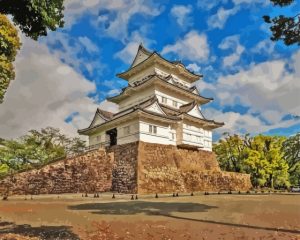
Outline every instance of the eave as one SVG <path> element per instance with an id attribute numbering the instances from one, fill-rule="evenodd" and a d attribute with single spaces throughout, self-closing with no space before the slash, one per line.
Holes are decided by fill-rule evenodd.
<path id="1" fill-rule="evenodd" d="M 171 62 L 164 58 L 162 56 L 155 52 L 153 52 L 148 58 L 133 67 L 131 67 L 127 70 L 124 72 L 117 74 L 117 77 L 119 77 L 123 79 L 128 81 L 129 78 L 135 74 L 141 71 L 141 70 L 153 65 L 154 64 L 159 65 L 157 66 L 161 65 L 169 69 L 174 71 L 174 73 L 180 75 L 184 76 L 184 79 L 187 80 L 192 83 L 198 80 L 200 80 L 198 79 L 204 75 L 199 75 L 191 72 L 187 69 L 181 64 Z"/>
<path id="2" fill-rule="evenodd" d="M 153 83 L 167 88 L 187 97 L 189 97 L 194 100 L 199 104 L 205 104 L 213 100 L 213 98 L 207 98 L 200 95 L 194 93 L 178 86 L 168 82 L 159 77 L 159 76 L 155 75 L 148 80 L 137 86 L 133 87 L 128 87 L 122 92 L 118 95 L 106 99 L 109 101 L 113 102 L 117 104 L 121 102 L 121 101 L 125 99 L 133 93 L 134 93 L 146 87 L 147 87 Z"/>
<path id="3" fill-rule="evenodd" d="M 217 122 L 213 120 L 203 119 L 192 116 L 186 113 L 183 113 L 182 116 L 183 121 L 184 119 L 194 122 L 202 124 L 203 126 L 208 128 L 213 129 L 218 128 L 224 126 L 224 122 Z"/>
<path id="4" fill-rule="evenodd" d="M 156 102 L 157 102 L 157 98 L 152 98 L 154 99 L 146 100 L 150 102 L 149 103 L 148 105 L 142 107 L 138 106 L 135 106 L 131 108 L 125 110 L 116 114 L 116 118 L 113 119 L 109 121 L 91 127 L 91 125 L 87 128 L 79 130 L 78 131 L 79 134 L 84 135 L 88 135 L 93 132 L 97 131 L 101 128 L 105 128 L 114 127 L 117 121 L 118 123 L 128 121 L 128 119 L 131 119 L 138 116 L 142 116 L 147 117 L 153 119 L 159 119 L 164 122 L 172 122 L 180 120 L 180 118 L 173 116 L 164 115 L 150 111 L 145 109 L 146 108 Z"/>

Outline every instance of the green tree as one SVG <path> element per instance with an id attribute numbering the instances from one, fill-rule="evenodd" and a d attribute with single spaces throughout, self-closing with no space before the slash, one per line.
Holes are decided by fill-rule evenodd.
<path id="1" fill-rule="evenodd" d="M 273 188 L 274 186 L 289 185 L 288 176 L 288 165 L 283 156 L 283 152 L 281 150 L 282 144 L 286 139 L 283 137 L 258 135 L 253 138 L 247 149 L 247 157 L 244 162 L 247 167 L 248 165 L 254 186 L 267 186 Z"/>
<path id="2" fill-rule="evenodd" d="M 85 146 L 85 142 L 78 138 L 70 138 L 63 134 L 57 128 L 47 127 L 39 131 L 35 130 L 31 130 L 28 134 L 18 139 L 14 140 L 2 140 L 0 148 L 0 166 L 5 165 L 12 169 L 17 171 L 25 169 L 29 169 L 47 164 L 49 161 L 60 158 L 65 157 L 68 155 L 77 154 L 84 151 Z M 7 172 L 3 167 L 3 172 Z"/>
<path id="3" fill-rule="evenodd" d="M 37 40 L 39 36 L 46 36 L 49 29 L 53 31 L 60 27 L 63 27 L 64 23 L 63 18 L 63 12 L 64 8 L 63 4 L 63 0 L 0 0 L 0 13 L 7 15 L 12 15 L 13 22 L 29 37 L 33 39 Z"/>
<path id="4" fill-rule="evenodd" d="M 13 21 L 25 35 L 35 40 L 36 40 L 41 36 L 46 36 L 48 30 L 54 31 L 59 27 L 63 27 L 64 23 L 63 18 L 63 12 L 64 8 L 63 4 L 63 0 L 0 0 L 0 103 L 2 103 L 10 82 L 15 78 L 15 74 L 13 65 L 17 52 L 20 48 L 20 42 L 16 28 L 11 23 L 5 15 L 11 15 Z"/>
<path id="5" fill-rule="evenodd" d="M 292 185 L 299 185 L 300 183 L 300 133 L 297 133 L 297 134 L 288 138 L 283 144 L 283 145 L 282 149 L 284 153 L 284 157 L 287 162 L 289 166 L 288 172 L 289 172 L 290 177 L 290 181 Z"/>
<path id="6" fill-rule="evenodd" d="M 17 52 L 20 48 L 20 42 L 16 28 L 10 22 L 6 16 L 0 14 L 0 103 L 2 103 L 6 92 L 11 80 L 15 78 L 13 63 L 15 59 Z"/>
<path id="7" fill-rule="evenodd" d="M 248 135 L 243 138 L 237 135 L 232 135 L 232 136 L 227 133 L 224 133 L 225 138 L 224 139 L 220 139 L 218 143 L 213 145 L 213 151 L 216 153 L 218 162 L 219 162 L 221 169 L 227 171 L 240 172 L 244 172 L 244 167 L 243 162 L 245 158 L 245 147 L 246 149 L 245 141 L 248 137 Z"/>
<path id="8" fill-rule="evenodd" d="M 226 137 L 214 145 L 213 149 L 217 156 L 218 161 L 222 170 L 249 173 L 251 176 L 251 180 L 254 187 L 260 187 L 265 186 L 272 187 L 276 186 L 289 185 L 289 173 L 288 171 L 289 167 L 287 162 L 284 157 L 284 153 L 282 150 L 282 146 L 285 139 L 284 137 L 270 136 L 262 136 L 262 135 L 251 137 L 247 134 L 243 136 L 233 135 L 226 133 Z"/>
<path id="9" fill-rule="evenodd" d="M 270 29 L 272 33 L 272 35 L 271 40 L 274 41 L 283 40 L 286 45 L 289 45 L 296 44 L 300 45 L 300 14 L 298 14 L 294 16 L 288 16 L 280 15 L 273 18 L 269 16 L 263 16 L 264 20 L 266 23 L 271 24 Z M 274 5 L 275 6 L 285 7 L 293 3 L 295 1 L 293 0 L 270 0 Z"/>

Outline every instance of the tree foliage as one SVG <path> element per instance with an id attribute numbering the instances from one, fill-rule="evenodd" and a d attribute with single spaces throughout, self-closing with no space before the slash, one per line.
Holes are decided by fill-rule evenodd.
<path id="1" fill-rule="evenodd" d="M 11 80 L 13 80 L 15 76 L 14 71 L 13 63 L 15 59 L 17 52 L 20 48 L 20 42 L 16 28 L 10 22 L 8 18 L 4 15 L 0 15 L 0 103 L 3 102 L 4 96 L 6 92 Z"/>
<path id="2" fill-rule="evenodd" d="M 63 27 L 64 23 L 63 18 L 63 12 L 64 8 L 63 4 L 63 0 L 0 0 L 0 13 L 7 15 L 12 15 L 13 22 L 29 37 L 35 40 L 37 40 L 39 36 L 47 36 L 47 30 L 51 30 L 53 31 L 60 27 Z"/>
<path id="3" fill-rule="evenodd" d="M 40 130 L 42 131 L 33 130 L 29 131 L 29 133 L 22 137 L 18 139 L 14 140 L 2 140 L 0 147 L 0 174 L 6 173 L 11 169 L 17 171 L 42 166 L 48 163 L 49 161 L 70 155 L 79 153 L 84 151 L 85 146 L 85 142 L 78 138 L 70 138 L 60 132 L 57 128 L 48 127 L 46 128 Z"/>
<path id="4" fill-rule="evenodd" d="M 300 132 L 298 135 L 288 138 L 276 136 L 267 136 L 259 135 L 254 137 L 250 137 L 249 134 L 242 136 L 225 134 L 226 137 L 215 144 L 213 148 L 217 156 L 221 169 L 228 171 L 247 173 L 251 174 L 251 180 L 254 187 L 269 187 L 288 186 L 296 181 L 299 181 L 300 171 L 300 146 Z M 291 180 L 292 173 L 295 173 L 292 178 Z"/>
<path id="5" fill-rule="evenodd" d="M 11 15 L 14 23 L 27 36 L 35 40 L 37 40 L 39 36 L 46 36 L 48 30 L 54 31 L 59 27 L 63 27 L 64 23 L 63 18 L 63 12 L 64 8 L 63 4 L 63 0 L 0 0 L 0 103 L 2 103 L 10 81 L 15 78 L 15 74 L 13 65 L 17 52 L 20 47 L 20 42 L 17 30 L 8 19 L 5 15 Z"/>
<path id="6" fill-rule="evenodd" d="M 285 141 L 282 146 L 284 154 L 284 157 L 289 166 L 288 170 L 290 177 L 290 181 L 292 185 L 299 185 L 300 183 L 300 133 L 296 134 L 297 135 L 292 136 Z"/>
<path id="7" fill-rule="evenodd" d="M 249 146 L 247 146 L 245 164 L 248 168 L 248 172 L 252 175 L 252 181 L 254 186 L 267 186 L 273 188 L 275 184 L 275 186 L 289 185 L 288 178 L 288 165 L 283 157 L 283 153 L 281 150 L 282 144 L 285 139 L 284 137 L 270 136 L 265 136 L 259 135 L 252 139 Z"/>
<path id="8" fill-rule="evenodd" d="M 271 24 L 270 29 L 272 33 L 271 41 L 272 40 L 274 41 L 283 40 L 286 45 L 289 45 L 296 44 L 300 45 L 300 14 L 298 14 L 294 16 L 288 16 L 280 15 L 273 18 L 269 16 L 263 16 L 265 22 Z M 293 3 L 295 1 L 293 0 L 271 0 L 272 3 L 276 6 L 284 7 L 289 5 Z"/>

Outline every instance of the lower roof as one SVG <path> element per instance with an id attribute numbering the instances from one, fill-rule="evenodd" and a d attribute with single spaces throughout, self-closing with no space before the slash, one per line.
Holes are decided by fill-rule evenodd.
<path id="1" fill-rule="evenodd" d="M 194 121 L 203 124 L 207 125 L 207 127 L 212 128 L 216 128 L 220 127 L 224 125 L 224 123 L 216 122 L 213 120 L 209 120 L 205 118 L 198 118 L 194 116 L 189 115 L 188 112 L 194 107 L 196 103 L 194 102 L 184 105 L 179 109 L 168 107 L 158 102 L 157 96 L 153 96 L 153 97 L 142 102 L 134 106 L 112 115 L 110 119 L 103 123 L 93 126 L 90 125 L 88 128 L 78 130 L 78 134 L 88 135 L 92 131 L 100 127 L 107 125 L 124 117 L 138 112 L 142 115 L 144 114 L 149 115 L 154 117 L 152 118 L 160 118 L 171 123 L 177 122 L 186 119 Z M 156 102 L 162 110 L 164 114 L 158 113 L 146 109 L 150 106 Z M 98 109 L 95 114 L 98 114 Z"/>

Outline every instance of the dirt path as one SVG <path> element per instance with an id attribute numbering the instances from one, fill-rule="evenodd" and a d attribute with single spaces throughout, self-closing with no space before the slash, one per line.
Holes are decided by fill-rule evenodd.
<path id="1" fill-rule="evenodd" d="M 10 239 L 5 237 L 8 233 L 22 236 L 37 237 L 37 239 L 90 239 L 94 240 L 111 239 L 141 239 L 145 240 L 156 239 L 241 239 L 300 239 L 300 195 L 222 195 L 171 197 L 163 197 L 143 196 L 136 200 L 131 201 L 129 196 L 119 196 L 115 199 L 111 199 L 111 195 L 101 195 L 100 199 L 88 198 L 83 198 L 79 195 L 67 195 L 53 196 L 37 196 L 32 200 L 24 200 L 23 196 L 5 201 L 0 202 L 0 239 Z"/>

